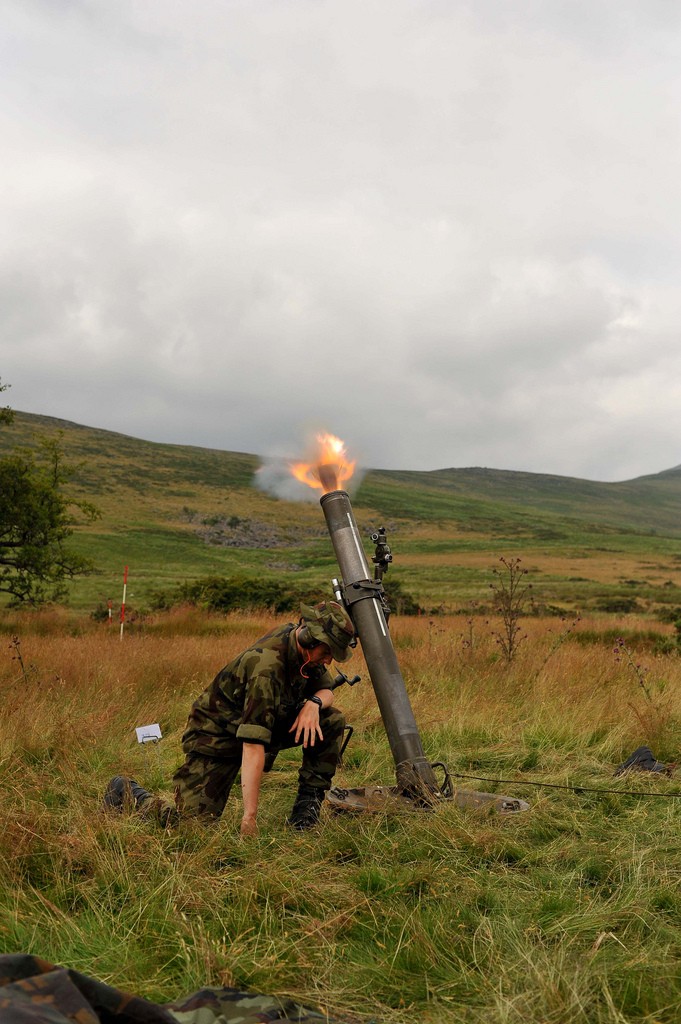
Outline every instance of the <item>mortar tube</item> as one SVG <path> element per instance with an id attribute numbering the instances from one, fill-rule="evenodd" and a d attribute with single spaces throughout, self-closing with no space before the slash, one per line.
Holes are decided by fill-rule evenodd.
<path id="1" fill-rule="evenodd" d="M 371 576 L 348 494 L 341 490 L 326 492 L 320 500 L 343 581 L 345 603 L 358 635 L 395 763 L 398 790 L 405 795 L 430 802 L 441 795 L 432 767 L 426 758 L 404 681 L 401 673 L 376 585 Z"/>

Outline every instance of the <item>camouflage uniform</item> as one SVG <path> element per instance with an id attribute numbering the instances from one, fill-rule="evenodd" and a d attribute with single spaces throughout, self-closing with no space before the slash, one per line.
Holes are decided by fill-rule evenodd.
<path id="1" fill-rule="evenodd" d="M 304 699 L 325 688 L 334 689 L 333 676 L 322 666 L 306 666 L 308 677 L 302 674 L 294 624 L 289 623 L 270 632 L 228 664 L 194 703 L 182 741 L 186 759 L 174 776 L 176 805 L 181 815 L 217 818 L 221 815 L 232 786 L 241 766 L 243 741 L 262 743 L 266 748 L 265 771 L 270 770 L 279 751 L 296 745 L 293 733 L 289 732 Z M 344 714 L 332 707 L 320 710 L 319 717 L 323 738 L 303 749 L 302 765 L 299 772 L 300 783 L 323 793 L 330 788 L 339 757 L 345 723 Z"/>
<path id="2" fill-rule="evenodd" d="M 299 1024 L 322 1024 L 331 1020 L 326 1015 L 300 1005 L 292 1000 L 225 987 L 204 988 L 173 1002 L 159 1005 L 117 989 L 98 980 L 74 970 L 56 966 L 35 956 L 24 954 L 0 955 L 0 1020 L 9 1024 L 110 1024 L 115 1020 L 119 1024 L 263 1024 L 274 1021 L 295 1021 Z"/>

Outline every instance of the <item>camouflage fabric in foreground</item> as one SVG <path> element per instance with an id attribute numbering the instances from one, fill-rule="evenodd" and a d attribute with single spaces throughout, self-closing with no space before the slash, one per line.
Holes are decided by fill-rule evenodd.
<path id="1" fill-rule="evenodd" d="M 186 997 L 164 1005 L 159 1005 L 111 987 L 76 971 L 59 967 L 29 954 L 0 955 L 0 1021 L 4 1024 L 261 1024 L 272 1021 L 295 1021 L 299 1024 L 318 1024 L 332 1020 L 326 1016 L 303 1007 L 291 1000 L 245 992 L 227 987 L 202 989 Z"/>

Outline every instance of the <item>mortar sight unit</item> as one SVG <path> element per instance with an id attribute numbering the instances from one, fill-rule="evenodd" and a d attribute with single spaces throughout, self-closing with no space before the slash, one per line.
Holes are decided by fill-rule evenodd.
<path id="1" fill-rule="evenodd" d="M 503 796 L 459 789 L 454 786 L 448 768 L 441 762 L 430 762 L 426 756 L 389 631 L 389 611 L 382 580 L 393 559 L 383 526 L 371 536 L 375 546 L 372 575 L 363 547 L 348 494 L 342 490 L 328 490 L 320 500 L 341 574 L 333 583 L 335 598 L 345 606 L 352 620 L 362 648 L 395 764 L 396 786 L 369 786 L 353 789 L 333 788 L 326 797 L 335 810 L 364 810 L 434 808 L 442 801 L 451 801 L 460 806 L 486 807 L 505 813 L 522 811 L 530 807 L 525 801 Z"/>

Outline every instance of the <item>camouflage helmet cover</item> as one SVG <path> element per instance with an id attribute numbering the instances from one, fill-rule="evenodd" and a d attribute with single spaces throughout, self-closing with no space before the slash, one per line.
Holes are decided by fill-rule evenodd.
<path id="1" fill-rule="evenodd" d="M 302 604 L 300 609 L 302 618 L 312 637 L 316 640 L 327 645 L 330 649 L 334 660 L 338 662 L 345 662 L 351 657 L 355 634 L 352 620 L 344 608 L 338 603 L 334 601 L 323 601 L 313 606 Z"/>

